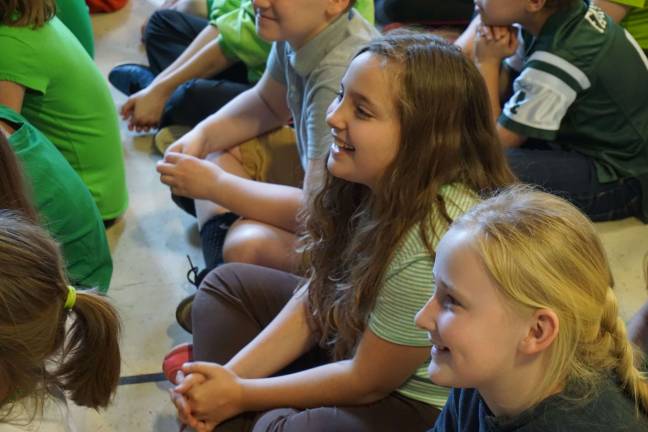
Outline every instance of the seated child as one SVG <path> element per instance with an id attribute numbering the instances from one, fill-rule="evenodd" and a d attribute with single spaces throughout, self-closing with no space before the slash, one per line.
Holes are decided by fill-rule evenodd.
<path id="1" fill-rule="evenodd" d="M 68 277 L 73 285 L 79 288 L 97 288 L 99 292 L 104 293 L 108 290 L 112 274 L 112 263 L 104 226 L 96 206 L 83 182 L 57 150 L 46 138 L 20 115 L 0 104 L 0 121 L 11 126 L 14 132 L 6 137 L 1 124 L 0 127 L 0 207 L 21 210 L 34 222 L 40 223 L 61 245 Z M 22 184 L 23 173 L 27 188 Z M 32 201 L 38 215 L 32 206 Z"/>
<path id="2" fill-rule="evenodd" d="M 619 315 L 613 280 L 605 252 L 592 223 L 571 204 L 553 195 L 515 187 L 476 206 L 455 221 L 438 245 L 434 271 L 437 291 L 416 317 L 417 324 L 428 331 L 432 345 L 429 377 L 435 384 L 454 387 L 433 431 L 523 431 L 616 432 L 648 431 L 648 380 L 635 369 L 636 359 Z"/>
<path id="3" fill-rule="evenodd" d="M 431 427 L 446 399 L 447 389 L 432 385 L 425 377 L 430 345 L 425 333 L 414 327 L 414 316 L 435 288 L 431 272 L 436 244 L 451 222 L 478 201 L 478 197 L 513 181 L 488 112 L 488 95 L 478 71 L 453 45 L 429 35 L 395 31 L 368 44 L 353 60 L 341 81 L 339 94 L 328 109 L 327 122 L 334 136 L 328 155 L 324 179 L 309 202 L 303 246 L 310 265 L 307 279 L 263 267 L 243 264 L 226 264 L 209 273 L 195 298 L 191 319 L 196 363 L 185 365 L 181 370 L 188 375 L 174 390 L 173 398 L 182 419 L 202 431 L 222 422 L 222 430 L 284 431 L 419 431 Z M 183 356 L 178 348 L 166 361 L 166 375 L 174 379 L 173 359 Z"/>
<path id="4" fill-rule="evenodd" d="M 581 0 L 501 1 L 478 1 L 476 7 L 482 20 L 474 45 L 474 58 L 487 83 L 500 137 L 513 171 L 522 181 L 543 186 L 547 190 L 563 195 L 596 221 L 636 216 L 648 222 L 648 106 L 644 102 L 648 97 L 648 86 L 636 84 L 648 82 L 648 61 L 632 37 L 595 6 L 589 6 Z M 513 94 L 501 109 L 500 102 L 500 75 L 503 59 L 512 55 L 507 64 L 520 73 L 513 83 Z M 515 23 L 521 26 L 520 34 L 509 26 Z"/>
<path id="5" fill-rule="evenodd" d="M 115 67 L 108 76 L 112 84 L 129 97 L 121 111 L 123 117 L 129 121 L 129 130 L 146 131 L 153 127 L 163 128 L 156 137 L 155 146 L 163 152 L 166 147 L 195 125 L 217 111 L 236 96 L 254 85 L 262 76 L 271 45 L 255 32 L 255 9 L 252 0 L 214 0 L 209 3 L 209 20 L 192 16 L 174 9 L 160 10 L 154 13 L 147 24 L 143 38 L 150 67 L 128 64 Z M 358 0 L 358 8 L 367 20 L 373 23 L 373 0 Z M 166 128 L 171 125 L 184 126 Z"/>
<path id="6" fill-rule="evenodd" d="M 297 214 L 310 190 L 319 184 L 321 173 L 317 169 L 332 140 L 331 133 L 325 122 L 326 110 L 337 93 L 339 81 L 351 58 L 362 45 L 379 34 L 373 26 L 352 9 L 354 1 L 300 0 L 257 7 L 256 19 L 259 36 L 268 41 L 275 41 L 264 75 L 254 87 L 238 96 L 216 113 L 206 119 L 169 148 L 163 161 L 158 164 L 162 182 L 170 186 L 173 194 L 197 199 L 195 208 L 201 232 L 203 251 L 207 268 L 212 268 L 223 261 L 223 246 L 226 261 L 253 263 L 288 270 L 295 270 L 301 259 L 294 253 L 297 225 Z M 295 127 L 294 133 L 287 128 L 269 138 L 253 139 L 287 124 L 292 117 Z M 231 212 L 242 217 L 230 231 L 224 246 L 223 242 L 229 226 L 236 218 Z M 216 163 L 201 159 L 215 152 Z M 193 202 L 183 204 L 191 211 Z"/>
<path id="7" fill-rule="evenodd" d="M 5 432 L 41 430 L 48 426 L 47 430 L 74 431 L 73 425 L 66 425 L 68 415 L 63 392 L 67 394 L 75 404 L 97 409 L 108 405 L 118 383 L 120 368 L 120 353 L 118 344 L 119 324 L 117 313 L 103 297 L 83 292 L 76 292 L 65 277 L 62 258 L 57 245 L 43 229 L 8 210 L 0 210 L 0 317 L 0 429 Z"/>
<path id="8" fill-rule="evenodd" d="M 53 0 L 11 2 L 0 1 L 0 44 L 2 51 L 0 58 L 0 103 L 21 114 L 54 144 L 87 186 L 104 220 L 111 220 L 122 214 L 127 206 L 127 196 L 122 149 L 116 110 L 104 79 L 94 63 L 74 36 L 54 14 L 55 8 Z M 10 129 L 10 125 L 5 124 L 5 129 Z"/>
<path id="9" fill-rule="evenodd" d="M 90 17 L 88 6 L 84 0 L 56 0 L 56 15 L 68 28 L 76 37 L 90 56 L 94 59 L 94 38 L 92 24 Z"/>
<path id="10" fill-rule="evenodd" d="M 592 0 L 592 4 L 599 6 L 604 11 L 616 22 L 621 24 L 633 37 L 644 51 L 648 55 L 648 2 L 645 0 Z"/>

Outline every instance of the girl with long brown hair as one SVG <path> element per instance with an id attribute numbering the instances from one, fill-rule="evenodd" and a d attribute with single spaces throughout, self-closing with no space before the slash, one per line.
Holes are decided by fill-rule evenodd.
<path id="1" fill-rule="evenodd" d="M 3 431 L 26 430 L 38 423 L 52 424 L 63 430 L 65 417 L 64 391 L 78 405 L 96 408 L 107 406 L 116 388 L 120 372 L 119 321 L 117 313 L 107 300 L 94 294 L 78 291 L 69 285 L 58 246 L 44 230 L 11 210 L 0 210 L 0 427 Z"/>
<path id="2" fill-rule="evenodd" d="M 181 382 L 171 394 L 182 420 L 202 431 L 224 422 L 217 430 L 333 430 L 340 431 L 423 430 L 432 425 L 447 396 L 447 390 L 427 382 L 425 372 L 430 344 L 425 333 L 414 327 L 414 316 L 435 288 L 431 273 L 436 242 L 452 221 L 478 201 L 480 195 L 514 181 L 500 149 L 490 117 L 486 90 L 477 69 L 455 48 L 434 36 L 398 31 L 371 42 L 353 59 L 341 83 L 339 96 L 331 103 L 327 119 L 334 139 L 326 161 L 325 180 L 306 208 L 302 251 L 308 266 L 306 279 L 269 269 L 241 264 L 221 266 L 207 276 L 193 304 L 194 359 L 215 362 L 186 364 L 177 375 L 171 365 L 184 353 L 179 349 L 166 359 L 166 373 Z"/>

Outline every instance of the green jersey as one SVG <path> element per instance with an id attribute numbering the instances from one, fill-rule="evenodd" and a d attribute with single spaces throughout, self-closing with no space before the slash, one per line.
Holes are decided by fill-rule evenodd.
<path id="1" fill-rule="evenodd" d="M 579 2 L 573 6 L 554 13 L 547 21 L 537 37 L 533 38 L 523 30 L 519 52 L 507 62 L 513 67 L 520 66 L 520 73 L 513 83 L 514 94 L 506 103 L 498 122 L 506 128 L 523 136 L 554 142 L 590 157 L 595 160 L 598 180 L 604 183 L 627 177 L 636 177 L 641 181 L 643 190 L 643 215 L 648 219 L 648 93 L 648 59 L 631 35 L 624 29 L 612 21 L 600 8 Z"/>

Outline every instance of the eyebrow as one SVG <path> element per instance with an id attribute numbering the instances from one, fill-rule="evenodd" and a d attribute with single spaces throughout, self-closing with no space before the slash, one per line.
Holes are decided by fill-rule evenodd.
<path id="1" fill-rule="evenodd" d="M 463 304 L 465 304 L 466 300 L 466 298 L 462 293 L 458 291 L 451 285 L 442 280 L 439 280 L 435 275 L 434 277 L 436 286 L 437 285 L 442 284 L 445 290 L 450 294 L 455 297 Z"/>
<path id="2" fill-rule="evenodd" d="M 347 92 L 356 103 L 362 103 L 367 105 L 370 109 L 375 111 L 377 110 L 377 106 L 368 98 L 362 94 L 354 91 L 350 90 Z M 342 89 L 345 90 L 344 86 L 342 86 Z"/>

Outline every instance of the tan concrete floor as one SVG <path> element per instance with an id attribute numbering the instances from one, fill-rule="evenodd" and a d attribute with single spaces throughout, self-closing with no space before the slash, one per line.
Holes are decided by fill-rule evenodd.
<path id="1" fill-rule="evenodd" d="M 169 199 L 168 189 L 159 183 L 155 170 L 155 162 L 161 158 L 152 151 L 151 137 L 136 137 L 129 133 L 122 123 L 122 132 L 130 197 L 130 207 L 124 218 L 109 230 L 109 238 L 114 261 L 114 275 L 109 294 L 119 308 L 123 321 L 123 375 L 159 373 L 162 356 L 174 345 L 190 338 L 175 324 L 174 311 L 178 301 L 193 290 L 184 280 L 188 267 L 185 255 L 189 254 L 194 262 L 202 264 L 202 257 L 197 246 L 195 221 L 177 209 Z M 120 387 L 113 405 L 106 411 L 98 413 L 74 408 L 80 431 L 117 431 L 121 432 L 178 431 L 173 408 L 168 400 L 166 384 L 140 384 Z M 617 284 L 622 316 L 628 318 L 647 298 L 641 267 L 643 258 L 648 252 L 648 228 L 635 219 L 597 225 L 609 255 Z M 131 0 L 125 9 L 113 14 L 93 17 L 96 40 L 96 61 L 104 75 L 116 64 L 133 61 L 145 62 L 145 57 L 139 42 L 139 27 L 145 18 L 161 0 Z M 116 105 L 120 106 L 125 98 L 113 90 Z"/>

